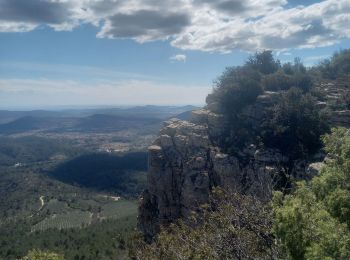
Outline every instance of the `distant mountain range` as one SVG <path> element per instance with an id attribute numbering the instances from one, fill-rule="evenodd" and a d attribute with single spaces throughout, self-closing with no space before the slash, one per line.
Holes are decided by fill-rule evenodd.
<path id="1" fill-rule="evenodd" d="M 173 117 L 177 117 L 180 119 L 188 119 L 192 110 L 197 108 L 193 106 L 174 107 L 170 106 L 138 106 L 140 107 L 124 108 L 89 109 L 54 111 L 37 110 L 29 111 L 12 111 L 0 110 L 0 134 L 6 135 L 22 133 L 30 131 L 55 132 L 103 132 L 118 131 L 133 128 L 151 127 L 153 126 L 158 128 L 163 120 Z"/>

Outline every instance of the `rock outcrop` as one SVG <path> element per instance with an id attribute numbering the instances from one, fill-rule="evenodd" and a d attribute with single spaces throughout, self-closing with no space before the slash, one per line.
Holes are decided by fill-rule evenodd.
<path id="1" fill-rule="evenodd" d="M 165 122 L 159 136 L 149 150 L 148 188 L 144 191 L 139 211 L 139 227 L 147 240 L 151 241 L 162 225 L 166 225 L 179 218 L 186 219 L 202 205 L 208 202 L 209 196 L 213 187 L 217 186 L 247 194 L 252 194 L 262 200 L 270 200 L 272 191 L 276 184 L 281 185 L 286 180 L 281 180 L 281 176 L 291 175 L 297 179 L 308 179 L 314 176 L 320 169 L 322 165 L 318 163 L 311 164 L 302 160 L 293 162 L 293 167 L 287 167 L 289 160 L 277 150 L 271 149 L 262 149 L 253 144 L 248 145 L 236 155 L 230 155 L 223 152 L 218 143 L 219 138 L 225 135 L 227 121 L 221 113 L 218 104 L 212 103 L 203 109 L 192 112 L 192 118 L 189 122 L 175 119 Z M 254 105 L 249 106 L 242 111 L 243 116 L 253 128 L 261 126 L 261 121 L 266 118 L 264 114 L 274 103 L 279 94 L 275 92 L 265 92 L 264 95 L 259 96 Z M 348 112 L 335 112 L 340 116 L 332 118 L 334 125 L 349 124 Z M 314 161 L 322 161 L 322 154 Z"/>
<path id="2" fill-rule="evenodd" d="M 344 76 L 332 82 L 322 83 L 318 89 L 322 93 L 324 93 L 324 102 L 319 102 L 320 106 L 329 106 L 331 109 L 330 125 L 335 126 L 340 126 L 350 128 L 350 76 Z"/>
<path id="3" fill-rule="evenodd" d="M 266 200 L 270 198 L 272 189 L 280 176 L 281 171 L 286 171 L 282 164 L 288 160 L 276 150 L 260 150 L 253 144 L 243 149 L 239 157 L 223 153 L 216 142 L 223 134 L 227 121 L 222 114 L 214 113 L 212 110 L 204 109 L 193 111 L 191 122 L 173 119 L 165 123 L 158 137 L 149 149 L 148 189 L 143 192 L 139 215 L 139 228 L 144 233 L 147 240 L 151 240 L 159 230 L 160 226 L 170 223 L 179 218 L 187 218 L 202 205 L 207 202 L 211 191 L 214 186 L 218 186 L 237 191 L 252 194 Z M 258 98 L 256 104 L 245 111 L 247 119 L 253 122 L 257 122 L 263 118 L 264 109 L 270 105 L 277 93 L 267 93 Z M 302 173 L 306 172 L 307 165 L 300 163 L 299 167 L 302 168 Z"/>

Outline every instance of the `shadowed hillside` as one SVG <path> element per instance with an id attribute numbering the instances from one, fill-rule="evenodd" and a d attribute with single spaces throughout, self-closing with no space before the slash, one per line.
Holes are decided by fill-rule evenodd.
<path id="1" fill-rule="evenodd" d="M 147 169 L 148 154 L 144 152 L 136 152 L 123 155 L 99 154 L 93 154 L 83 155 L 59 165 L 51 175 L 55 178 L 61 181 L 75 185 L 91 188 L 98 190 L 103 190 L 113 192 L 117 194 L 129 196 L 137 196 L 144 189 L 145 181 L 145 173 Z"/>

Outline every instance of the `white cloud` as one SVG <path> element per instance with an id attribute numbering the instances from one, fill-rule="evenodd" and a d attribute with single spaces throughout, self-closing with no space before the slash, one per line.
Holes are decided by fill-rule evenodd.
<path id="1" fill-rule="evenodd" d="M 183 54 L 176 54 L 178 55 L 171 56 L 169 59 L 174 62 L 175 61 L 182 62 L 186 62 L 187 58 L 187 56 Z"/>
<path id="2" fill-rule="evenodd" d="M 33 30 L 38 26 L 35 24 L 18 22 L 1 22 L 0 20 L 0 32 L 28 32 Z"/>
<path id="3" fill-rule="evenodd" d="M 223 20 L 221 16 L 216 13 L 203 13 L 200 9 L 194 16 L 195 22 L 182 33 L 175 38 L 171 43 L 175 46 L 184 49 L 211 51 L 229 52 L 233 49 L 239 49 L 249 51 L 260 49 L 284 50 L 294 48 L 310 48 L 331 45 L 349 36 L 350 27 L 347 25 L 350 18 L 350 2 L 347 0 L 330 0 L 304 7 L 275 10 L 268 12 L 260 18 L 251 20 L 239 18 L 235 18 Z"/>
<path id="4" fill-rule="evenodd" d="M 187 104 L 201 105 L 206 96 L 211 92 L 211 87 L 207 86 L 180 85 L 164 84 L 159 82 L 147 80 L 104 81 L 88 84 L 76 81 L 68 80 L 27 79 L 0 79 L 0 103 L 3 107 L 10 106 L 44 106 L 67 105 L 141 105 L 149 104 L 158 105 L 189 105 Z"/>
<path id="5" fill-rule="evenodd" d="M 139 42 L 143 42 L 168 39 L 176 48 L 187 50 L 198 50 L 212 52 L 229 52 L 235 49 L 254 51 L 258 49 L 272 49 L 278 51 L 283 51 L 295 48 L 310 48 L 331 45 L 350 37 L 350 0 L 326 0 L 304 6 L 290 7 L 290 1 L 282 0 L 215 0 L 131 0 L 127 1 L 107 0 L 6 0 L 0 0 L 0 31 L 28 31 L 33 30 L 41 24 L 45 24 L 57 30 L 71 30 L 83 23 L 90 23 L 100 27 L 98 37 L 119 38 L 130 38 Z"/>

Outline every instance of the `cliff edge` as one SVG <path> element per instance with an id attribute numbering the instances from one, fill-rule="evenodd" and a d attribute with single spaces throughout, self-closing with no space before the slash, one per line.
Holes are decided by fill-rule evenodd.
<path id="1" fill-rule="evenodd" d="M 180 218 L 187 220 L 191 214 L 199 210 L 201 205 L 207 203 L 213 187 L 219 186 L 232 191 L 255 196 L 258 200 L 270 201 L 273 189 L 280 189 L 288 192 L 294 180 L 304 180 L 311 179 L 322 167 L 322 162 L 325 156 L 321 151 L 297 158 L 290 155 L 288 151 L 283 154 L 280 150 L 259 144 L 259 140 L 245 142 L 243 146 L 236 149 L 233 153 L 226 150 L 223 145 L 227 138 L 236 138 L 235 133 L 227 132 L 227 126 L 241 122 L 234 122 L 221 111 L 219 103 L 207 101 L 208 105 L 204 108 L 192 112 L 192 117 L 190 121 L 175 119 L 165 122 L 159 136 L 149 150 L 148 188 L 143 193 L 139 213 L 139 228 L 143 233 L 147 241 L 151 241 L 159 231 L 161 226 L 171 223 Z M 315 110 L 329 109 L 329 123 L 330 127 L 339 126 L 350 127 L 350 107 L 344 105 L 344 98 L 348 93 L 350 78 L 346 78 L 331 82 L 320 83 L 318 90 L 322 94 L 316 105 Z M 275 108 L 277 102 L 285 92 L 281 91 L 263 91 L 252 104 L 246 106 L 241 110 L 239 118 L 255 133 L 263 132 L 264 123 Z M 305 126 L 301 125 L 301 129 Z"/>
<path id="2" fill-rule="evenodd" d="M 272 189 L 283 182 L 283 177 L 290 173 L 297 178 L 311 178 L 315 173 L 314 167 L 309 167 L 308 162 L 302 160 L 294 162 L 293 168 L 286 167 L 288 159 L 275 149 L 259 149 L 253 144 L 248 145 L 236 155 L 225 154 L 218 144 L 218 138 L 224 136 L 225 126 L 227 119 L 221 114 L 213 112 L 215 106 L 212 103 L 211 110 L 207 108 L 192 112 L 192 118 L 189 122 L 175 119 L 165 122 L 159 136 L 149 150 L 148 188 L 144 191 L 139 211 L 139 228 L 145 236 L 146 240 L 151 241 L 162 225 L 166 225 L 179 218 L 186 219 L 202 205 L 208 201 L 209 195 L 213 187 L 217 186 L 247 194 L 252 194 L 262 200 L 270 200 L 272 193 Z M 278 93 L 268 92 L 258 97 L 257 101 L 245 111 L 247 118 L 258 125 L 264 118 L 264 114 L 273 103 L 272 101 Z"/>

